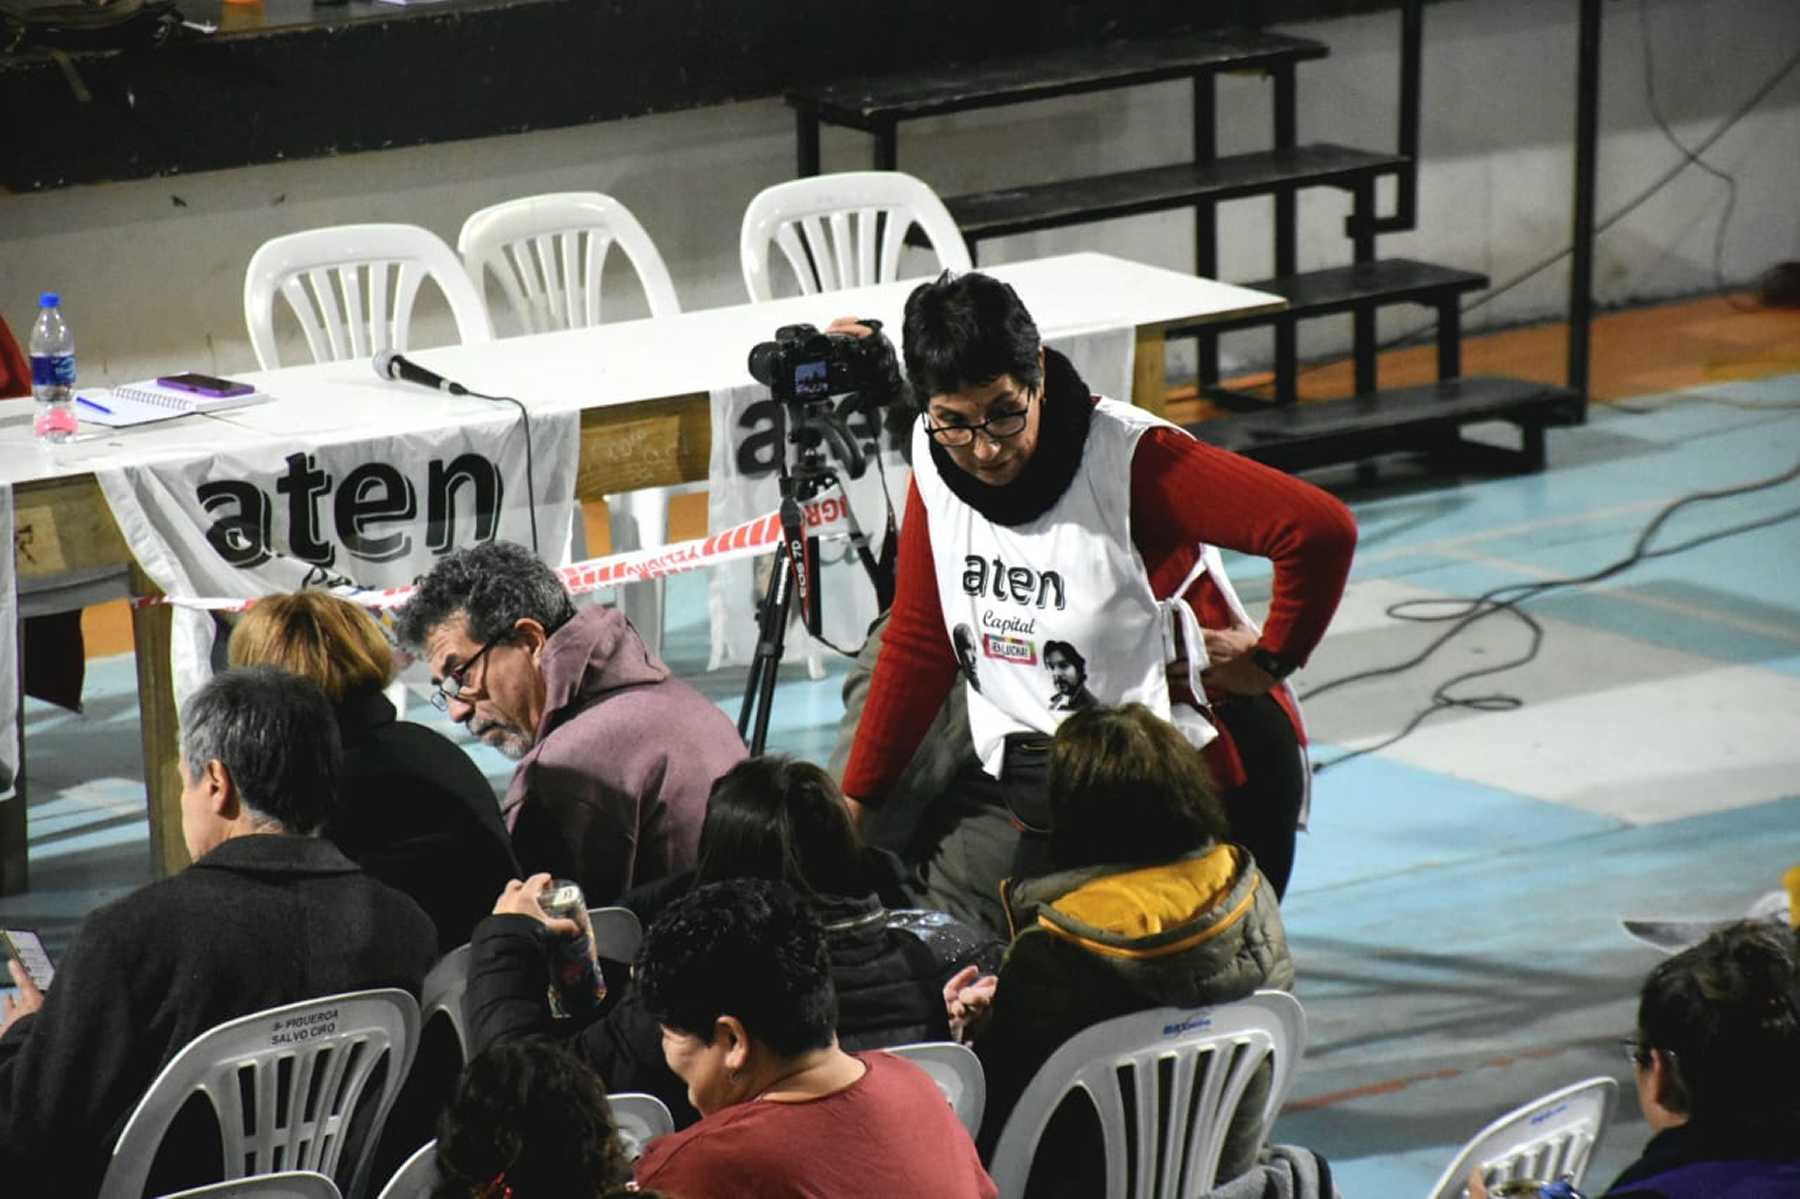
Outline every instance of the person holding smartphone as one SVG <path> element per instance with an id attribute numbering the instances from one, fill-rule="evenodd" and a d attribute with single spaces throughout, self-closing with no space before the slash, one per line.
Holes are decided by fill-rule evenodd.
<path id="1" fill-rule="evenodd" d="M 44 994 L 18 957 L 8 953 L 6 964 L 17 996 L 0 996 L 0 1037 L 19 1018 L 43 1008 Z"/>
<path id="2" fill-rule="evenodd" d="M 305 999 L 379 987 L 401 987 L 416 996 L 438 949 L 433 923 L 412 899 L 369 877 L 318 832 L 336 797 L 342 752 L 332 711 L 315 683 L 269 667 L 222 672 L 199 690 L 183 709 L 181 733 L 182 831 L 193 865 L 89 914 L 46 993 L 14 968 L 21 996 L 6 1006 L 0 1040 L 0 1160 L 13 1178 L 56 1184 L 36 1190 L 68 1198 L 96 1194 L 124 1123 L 164 1065 L 197 1036 L 230 1019 Z M 148 1193 L 164 1194 L 220 1178 L 216 1130 L 178 1120 L 165 1137 Z"/>

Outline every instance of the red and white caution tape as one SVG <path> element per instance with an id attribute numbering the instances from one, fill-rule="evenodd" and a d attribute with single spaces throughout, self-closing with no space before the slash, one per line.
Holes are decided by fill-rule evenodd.
<path id="1" fill-rule="evenodd" d="M 646 581 L 772 551 L 782 538 L 779 512 L 773 512 L 708 537 L 572 563 L 557 572 L 571 594 L 579 595 L 622 583 Z M 840 493 L 832 493 L 803 505 L 808 533 L 828 539 L 847 535 L 846 519 L 847 505 Z M 255 605 L 256 598 L 151 596 L 132 599 L 134 609 L 166 604 L 185 608 L 224 612 L 242 612 Z M 378 611 L 400 606 L 415 590 L 409 585 L 382 589 L 347 586 L 324 589 L 352 603 Z"/>

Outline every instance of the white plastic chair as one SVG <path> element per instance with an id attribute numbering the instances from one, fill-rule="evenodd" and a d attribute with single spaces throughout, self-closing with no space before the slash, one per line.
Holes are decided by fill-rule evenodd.
<path id="1" fill-rule="evenodd" d="M 919 179 L 901 172 L 867 171 L 809 177 L 769 187 L 752 199 L 745 212 L 740 233 L 740 254 L 746 290 L 754 303 L 774 298 L 770 245 L 779 246 L 803 295 L 892 281 L 899 277 L 899 257 L 909 228 L 916 223 L 931 243 L 942 267 L 963 272 L 972 268 L 972 257 L 953 219 L 935 192 Z"/>
<path id="2" fill-rule="evenodd" d="M 448 1019 L 456 1039 L 462 1060 L 466 1064 L 469 1058 L 468 1043 L 463 1013 L 463 1000 L 468 984 L 468 973 L 471 949 L 467 943 L 444 955 L 426 975 L 421 990 L 421 1036 L 440 1012 Z"/>
<path id="3" fill-rule="evenodd" d="M 905 1058 L 925 1070 L 943 1093 L 950 1106 L 972 1137 L 978 1133 L 984 1111 L 987 1092 L 985 1075 L 978 1057 L 967 1046 L 952 1042 L 927 1042 L 887 1047 L 883 1051 Z"/>
<path id="4" fill-rule="evenodd" d="M 1467 1195 L 1466 1180 L 1472 1169 L 1479 1167 L 1489 1188 L 1501 1182 L 1519 1178 L 1550 1181 L 1567 1175 L 1577 1188 L 1585 1175 L 1593 1150 L 1609 1124 L 1617 1102 L 1618 1083 L 1611 1077 L 1596 1076 L 1546 1095 L 1503 1116 L 1486 1126 L 1467 1144 L 1440 1177 L 1430 1193 L 1432 1199 L 1462 1199 Z"/>
<path id="5" fill-rule="evenodd" d="M 652 317 L 676 316 L 681 310 L 667 267 L 641 222 L 617 199 L 592 191 L 527 196 L 481 209 L 467 218 L 458 237 L 458 249 L 469 277 L 480 291 L 486 271 L 494 273 L 513 313 L 528 334 L 588 327 L 601 323 L 602 273 L 610 249 L 616 244 L 636 271 Z"/>
<path id="6" fill-rule="evenodd" d="M 387 1061 L 385 1080 L 354 1171 L 351 1194 L 361 1194 L 379 1134 L 415 1053 L 420 1024 L 418 1003 L 403 990 L 383 989 L 313 999 L 236 1018 L 195 1038 L 162 1069 L 134 1110 L 117 1141 L 99 1195 L 101 1199 L 138 1199 L 167 1127 L 192 1093 L 204 1092 L 218 1118 L 227 1180 L 291 1170 L 312 1170 L 334 1177 L 358 1102 L 378 1063 Z"/>
<path id="7" fill-rule="evenodd" d="M 617 245 L 636 272 L 652 317 L 676 316 L 681 310 L 668 269 L 648 233 L 624 204 L 595 191 L 524 196 L 479 210 L 466 219 L 458 238 L 458 250 L 478 294 L 484 293 L 485 275 L 491 272 L 498 280 L 509 307 L 527 334 L 588 327 L 602 323 L 602 272 L 611 247 Z M 614 552 L 666 544 L 668 498 L 685 487 L 645 489 L 606 497 Z M 649 584 L 627 584 L 620 589 L 620 605 L 651 649 L 660 652 L 665 583 L 658 579 Z"/>
<path id="8" fill-rule="evenodd" d="M 611 906 L 588 909 L 588 915 L 593 928 L 596 949 L 600 957 L 610 961 L 631 963 L 635 961 L 642 938 L 642 926 L 636 914 L 628 908 Z"/>
<path id="9" fill-rule="evenodd" d="M 641 1156 L 651 1141 L 674 1130 L 673 1117 L 666 1105 L 655 1096 L 647 1093 L 622 1092 L 608 1095 L 608 1101 L 618 1133 L 625 1147 L 628 1159 L 634 1161 Z"/>
<path id="10" fill-rule="evenodd" d="M 165 1195 L 160 1199 L 342 1199 L 339 1189 L 329 1177 L 312 1171 L 291 1171 L 242 1179 L 225 1181 Z"/>
<path id="11" fill-rule="evenodd" d="M 1260 1119 L 1259 1148 L 1282 1104 L 1305 1046 L 1305 1017 L 1298 1000 L 1285 992 L 1259 991 L 1245 1000 L 1205 1009 L 1158 1008 L 1098 1023 L 1075 1035 L 1047 1059 L 1025 1089 L 1002 1131 L 990 1169 L 1002 1199 L 1023 1196 L 1040 1137 L 1066 1094 L 1084 1090 L 1099 1115 L 1106 1161 L 1108 1199 L 1125 1199 L 1129 1157 L 1136 1199 L 1180 1199 L 1212 1189 L 1225 1138 L 1244 1092 L 1264 1060 L 1272 1060 L 1269 1094 Z M 1136 1121 L 1126 1124 L 1123 1086 L 1131 1086 Z M 1168 1108 L 1162 1107 L 1162 1068 L 1169 1066 Z"/>
<path id="12" fill-rule="evenodd" d="M 383 349 L 407 349 L 412 314 L 421 284 L 429 276 L 448 300 L 462 343 L 491 341 L 491 330 L 482 300 L 449 246 L 426 229 L 406 224 L 357 224 L 314 229 L 277 237 L 263 244 L 250 259 L 244 283 L 244 310 L 252 346 L 262 370 L 281 366 L 274 330 L 274 298 L 278 292 L 287 300 L 304 333 L 314 362 L 370 357 Z"/>
<path id="13" fill-rule="evenodd" d="M 377 1199 L 428 1199 L 438 1180 L 435 1138 L 409 1156 L 379 1193 Z"/>

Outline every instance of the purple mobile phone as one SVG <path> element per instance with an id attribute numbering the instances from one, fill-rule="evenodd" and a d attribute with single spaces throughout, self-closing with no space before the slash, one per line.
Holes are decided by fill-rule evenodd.
<path id="1" fill-rule="evenodd" d="M 256 389 L 251 385 L 196 373 L 185 373 L 159 378 L 155 381 L 162 386 L 210 397 L 227 397 L 250 394 Z"/>

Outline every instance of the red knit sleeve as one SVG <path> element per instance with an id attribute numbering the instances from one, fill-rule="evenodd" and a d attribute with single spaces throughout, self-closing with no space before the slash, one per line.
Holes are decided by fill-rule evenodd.
<path id="1" fill-rule="evenodd" d="M 28 396 L 32 394 L 32 384 L 29 366 L 26 358 L 3 319 L 0 319 L 0 398 Z"/>
<path id="2" fill-rule="evenodd" d="M 944 626 L 926 512 L 916 482 L 909 487 L 897 561 L 897 590 L 843 780 L 843 793 L 866 803 L 879 804 L 888 788 L 908 764 L 957 679 L 957 663 Z"/>
<path id="3" fill-rule="evenodd" d="M 1341 596 L 1350 567 L 1357 536 L 1355 522 L 1344 504 L 1315 486 L 1241 456 L 1201 442 L 1175 429 L 1156 427 L 1141 437 L 1132 462 L 1132 537 L 1153 576 L 1157 595 L 1168 595 L 1181 581 L 1157 579 L 1159 563 L 1192 559 L 1191 547 L 1198 542 L 1272 559 L 1274 569 L 1272 595 L 1260 644 L 1289 662 L 1303 665 L 1324 635 Z"/>

